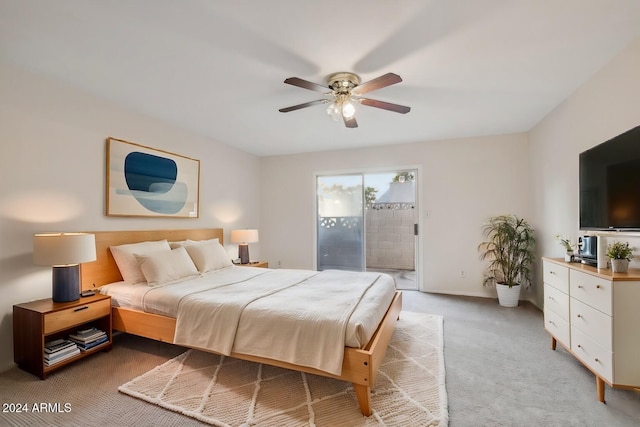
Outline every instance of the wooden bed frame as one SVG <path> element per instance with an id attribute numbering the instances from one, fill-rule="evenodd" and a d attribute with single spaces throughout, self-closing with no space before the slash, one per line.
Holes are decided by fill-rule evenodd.
<path id="1" fill-rule="evenodd" d="M 232 352 L 231 357 L 338 379 L 352 383 L 362 414 L 366 416 L 371 415 L 371 388 L 374 384 L 378 369 L 383 359 L 402 307 L 402 293 L 396 291 L 390 306 L 370 342 L 362 349 L 345 347 L 342 374 L 338 376 L 314 369 L 285 362 Z M 166 239 L 170 241 L 193 240 L 201 240 L 217 238 L 223 243 L 223 229 L 177 229 L 171 230 L 122 231 L 106 231 L 90 232 L 95 234 L 97 257 L 95 262 L 81 264 L 81 282 L 82 290 L 93 289 L 109 283 L 121 281 L 122 277 L 108 247 L 116 245 Z M 120 331 L 169 343 L 173 343 L 176 319 L 160 315 L 119 307 L 112 307 L 113 329 Z"/>

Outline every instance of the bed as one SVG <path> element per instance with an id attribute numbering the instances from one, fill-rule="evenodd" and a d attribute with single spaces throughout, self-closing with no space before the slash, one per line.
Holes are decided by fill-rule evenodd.
<path id="1" fill-rule="evenodd" d="M 237 358 L 344 380 L 352 383 L 361 412 L 368 417 L 371 413 L 370 391 L 375 381 L 377 371 L 383 359 L 401 309 L 402 297 L 401 292 L 393 291 L 380 310 L 380 321 L 376 321 L 371 331 L 360 337 L 361 343 L 344 341 L 340 345 L 341 366 L 336 370 L 328 369 L 278 356 L 266 357 L 249 349 L 260 346 L 257 336 L 244 341 L 245 345 L 235 345 L 220 351 L 207 350 Z M 95 262 L 83 264 L 81 268 L 82 290 L 99 289 L 105 293 L 112 293 L 124 281 L 109 247 L 142 242 L 151 242 L 165 239 L 171 242 L 217 240 L 223 244 L 223 229 L 193 229 L 186 230 L 104 231 L 95 232 L 97 257 Z M 175 339 L 184 328 L 185 320 L 177 321 L 175 314 L 162 309 L 148 311 L 143 307 L 114 297 L 113 310 L 113 329 L 169 343 L 176 343 Z M 232 266 L 214 273 L 208 280 L 223 284 L 223 277 L 241 275 L 244 279 L 235 281 L 244 283 L 246 277 L 251 289 L 257 289 L 269 279 L 278 277 L 282 280 L 290 275 L 284 271 Z M 324 273 L 291 270 L 292 275 L 305 276 L 304 280 L 327 282 Z M 301 353 L 315 353 L 315 350 L 306 347 L 309 343 L 302 339 L 288 345 L 300 347 Z M 278 295 L 296 292 L 300 288 L 284 283 L 282 292 L 278 291 Z M 227 289 L 227 295 L 235 295 L 235 282 L 230 287 L 226 281 L 221 289 Z M 204 278 L 196 278 L 191 286 L 203 286 Z M 353 336 L 351 322 L 346 328 L 345 337 Z M 356 316 L 357 310 L 370 312 L 356 304 L 352 318 Z M 194 299 L 199 303 L 201 292 L 187 298 Z M 184 285 L 164 287 L 174 293 L 174 288 L 186 287 Z M 189 347 L 203 349 L 204 345 L 185 345 Z M 363 294 L 368 295 L 369 289 L 363 284 Z M 238 329 L 246 331 L 242 323 L 238 321 Z M 241 316 L 251 318 L 245 306 L 246 313 Z M 263 305 L 267 299 L 258 298 Z M 155 290 L 142 292 L 156 294 Z M 249 307 L 260 306 L 252 303 Z M 227 315 L 216 318 L 222 320 Z M 178 296 L 181 301 L 186 297 Z"/>

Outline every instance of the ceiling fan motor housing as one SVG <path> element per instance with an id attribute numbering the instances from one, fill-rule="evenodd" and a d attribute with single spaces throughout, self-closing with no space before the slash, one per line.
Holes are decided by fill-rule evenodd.
<path id="1" fill-rule="evenodd" d="M 335 93 L 340 94 L 348 94 L 354 88 L 360 84 L 360 78 L 356 74 L 347 72 L 340 72 L 329 75 L 327 79 L 328 85 Z"/>

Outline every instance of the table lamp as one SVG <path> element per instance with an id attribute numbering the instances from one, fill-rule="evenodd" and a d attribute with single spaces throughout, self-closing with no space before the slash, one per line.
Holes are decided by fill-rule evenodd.
<path id="1" fill-rule="evenodd" d="M 235 243 L 239 243 L 238 250 L 238 255 L 242 264 L 248 264 L 250 261 L 249 254 L 248 243 L 259 242 L 258 230 L 254 229 L 243 229 L 241 230 L 231 230 L 231 242 Z"/>
<path id="2" fill-rule="evenodd" d="M 33 244 L 34 249 L 33 260 L 34 264 L 52 266 L 52 298 L 54 302 L 64 302 L 75 301 L 80 298 L 80 285 L 79 264 L 96 260 L 95 235 L 86 233 L 40 233 L 34 235 Z"/>

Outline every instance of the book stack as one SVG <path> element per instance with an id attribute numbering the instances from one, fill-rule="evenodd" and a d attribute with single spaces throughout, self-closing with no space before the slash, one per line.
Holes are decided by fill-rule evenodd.
<path id="1" fill-rule="evenodd" d="M 78 354 L 80 354 L 80 350 L 74 341 L 64 339 L 56 339 L 45 344 L 44 355 L 44 366 L 51 366 L 61 362 Z"/>
<path id="2" fill-rule="evenodd" d="M 94 327 L 82 330 L 78 330 L 76 334 L 69 335 L 69 339 L 71 340 L 76 344 L 80 351 L 84 352 L 90 349 L 108 341 L 107 333 L 103 331 Z"/>

